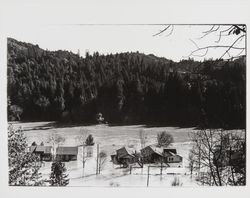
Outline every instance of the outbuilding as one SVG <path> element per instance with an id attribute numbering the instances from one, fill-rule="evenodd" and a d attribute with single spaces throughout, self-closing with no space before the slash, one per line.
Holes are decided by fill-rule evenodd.
<path id="1" fill-rule="evenodd" d="M 141 152 L 142 158 L 144 163 L 154 163 L 161 162 L 161 161 L 163 158 L 163 149 L 160 147 L 158 147 L 154 145 L 150 145 L 146 147 L 142 149 L 141 148 Z"/>
<path id="2" fill-rule="evenodd" d="M 56 150 L 56 159 L 62 161 L 73 161 L 77 160 L 78 151 L 78 147 L 58 147 Z"/>
<path id="3" fill-rule="evenodd" d="M 172 148 L 160 147 L 156 145 L 150 145 L 146 147 L 142 149 L 141 148 L 141 152 L 142 158 L 144 163 L 156 163 L 164 161 L 162 162 L 166 163 L 178 163 L 182 162 L 183 158 L 179 155 L 178 156 L 177 152 L 175 148 Z"/>
<path id="4" fill-rule="evenodd" d="M 126 148 L 128 147 L 123 147 L 121 148 L 117 150 L 116 149 L 116 154 L 111 155 L 111 160 L 114 164 L 118 164 L 121 165 L 121 164 L 125 167 L 126 167 L 130 164 L 135 163 L 138 161 L 138 155 L 137 157 L 136 152 L 134 149 Z"/>
<path id="5" fill-rule="evenodd" d="M 34 153 L 39 156 L 40 160 L 45 161 L 51 161 L 52 159 L 52 146 L 43 146 L 38 145 L 34 146 L 30 146 L 29 151 L 32 153 Z"/>

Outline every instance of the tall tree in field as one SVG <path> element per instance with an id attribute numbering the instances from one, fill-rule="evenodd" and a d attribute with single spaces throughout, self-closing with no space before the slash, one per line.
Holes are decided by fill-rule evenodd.
<path id="1" fill-rule="evenodd" d="M 98 158 L 99 163 L 98 161 L 99 165 L 98 163 L 98 168 L 99 170 L 98 171 L 99 175 L 102 169 L 103 171 L 106 162 L 107 160 L 107 156 L 106 152 L 102 151 L 99 153 L 99 158 L 98 156 L 99 160 Z"/>
<path id="2" fill-rule="evenodd" d="M 172 135 L 164 131 L 165 132 L 161 132 L 157 134 L 157 139 L 158 145 L 159 147 L 163 146 L 167 147 L 168 146 L 172 143 L 173 143 L 174 140 Z"/>
<path id="3" fill-rule="evenodd" d="M 82 129 L 81 127 L 80 132 L 81 135 L 76 137 L 76 142 L 77 142 L 79 147 L 82 147 L 81 158 L 80 158 L 82 162 L 83 172 L 83 178 L 84 176 L 85 165 L 88 159 L 92 156 L 93 152 L 93 146 L 92 148 L 93 144 L 92 145 L 93 141 L 93 138 L 92 140 L 92 141 L 88 140 L 89 141 L 91 141 L 89 142 L 87 142 L 92 144 L 90 145 L 89 146 L 86 142 L 88 138 L 89 136 L 89 131 L 83 128 Z M 92 136 L 90 137 L 94 138 Z"/>
<path id="4" fill-rule="evenodd" d="M 67 168 L 66 170 L 65 164 L 59 161 L 54 161 L 52 164 L 51 168 L 50 181 L 50 185 L 53 186 L 67 186 L 69 183 L 68 175 L 66 174 Z"/>
<path id="5" fill-rule="evenodd" d="M 59 135 L 55 134 L 51 135 L 48 139 L 47 142 L 52 144 L 53 153 L 53 157 L 55 160 L 56 154 L 56 148 L 60 146 L 60 143 L 61 145 L 64 141 L 65 143 L 65 138 Z"/>
<path id="6" fill-rule="evenodd" d="M 92 146 L 96 143 L 94 143 L 94 139 L 92 135 L 91 134 L 87 136 L 89 137 L 86 138 L 85 144 L 88 146 Z"/>
<path id="7" fill-rule="evenodd" d="M 34 154 L 27 151 L 28 147 L 25 136 L 24 136 L 23 132 L 20 128 L 16 130 L 16 128 L 15 130 L 11 124 L 8 128 L 8 144 L 9 178 L 9 185 L 20 186 L 39 186 L 44 184 L 43 180 L 41 178 L 41 173 L 39 173 L 40 165 L 40 161 L 38 157 Z"/>

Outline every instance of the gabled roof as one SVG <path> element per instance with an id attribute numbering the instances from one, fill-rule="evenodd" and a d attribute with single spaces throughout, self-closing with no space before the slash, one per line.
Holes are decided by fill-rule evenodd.
<path id="1" fill-rule="evenodd" d="M 77 155 L 78 153 L 78 147 L 58 147 L 56 150 L 56 154 L 61 155 Z"/>
<path id="2" fill-rule="evenodd" d="M 133 154 L 135 151 L 135 150 L 130 148 L 124 147 L 121 148 L 117 150 L 116 151 L 118 157 L 121 158 L 125 157 L 129 155 L 129 156 L 133 156 Z"/>
<path id="3" fill-rule="evenodd" d="M 33 152 L 31 153 L 36 152 L 43 152 L 45 154 L 51 154 L 51 152 L 52 146 L 42 146 L 39 145 L 35 146 L 30 146 L 30 152 Z"/>
<path id="4" fill-rule="evenodd" d="M 140 150 L 143 150 L 147 148 L 149 148 L 155 153 L 161 156 L 162 156 L 163 148 L 162 147 L 158 147 L 155 145 L 150 145 Z"/>
<path id="5" fill-rule="evenodd" d="M 177 156 L 181 158 L 183 158 L 183 157 L 177 154 L 174 156 Z"/>
<path id="6" fill-rule="evenodd" d="M 155 146 L 156 147 L 151 147 L 151 150 L 152 148 L 154 152 L 161 156 L 162 156 L 163 150 L 163 148 Z"/>
<path id="7" fill-rule="evenodd" d="M 153 144 L 151 145 L 150 145 L 140 150 L 142 150 L 146 148 L 150 148 L 153 152 L 159 155 L 163 156 L 164 153 L 168 153 L 169 155 L 173 156 L 177 155 L 177 152 L 175 148 L 169 147 L 171 148 L 167 147 L 158 147 L 157 144 Z"/>
<path id="8" fill-rule="evenodd" d="M 43 153 L 47 154 L 51 153 L 52 146 L 37 146 L 36 149 L 36 151 L 41 152 L 45 152 Z"/>

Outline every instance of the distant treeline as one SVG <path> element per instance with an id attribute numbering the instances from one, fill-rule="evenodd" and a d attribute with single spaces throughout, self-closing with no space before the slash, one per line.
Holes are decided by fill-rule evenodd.
<path id="1" fill-rule="evenodd" d="M 54 120 L 73 123 L 79 122 L 84 123 L 95 123 L 97 113 L 101 113 L 107 122 L 113 124 L 133 124 L 137 123 L 182 126 L 198 126 L 205 123 L 212 127 L 237 128 L 245 128 L 246 114 L 246 62 L 245 57 L 235 60 L 228 61 L 220 60 L 209 60 L 202 62 L 195 61 L 191 59 L 176 62 L 151 55 L 147 55 L 137 52 L 103 55 L 97 52 L 92 55 L 86 53 L 85 59 L 69 51 L 54 51 L 42 50 L 39 46 L 17 41 L 9 38 L 8 43 L 8 120 L 19 119 L 23 121 L 37 121 Z"/>

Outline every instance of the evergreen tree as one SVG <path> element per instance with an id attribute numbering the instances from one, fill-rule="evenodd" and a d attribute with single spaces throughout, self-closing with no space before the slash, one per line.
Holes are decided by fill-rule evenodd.
<path id="1" fill-rule="evenodd" d="M 39 157 L 34 154 L 27 151 L 28 147 L 25 136 L 20 128 L 18 130 L 14 129 L 12 125 L 11 124 L 8 128 L 8 152 L 9 160 L 8 158 L 9 164 L 9 185 L 26 186 L 39 186 L 44 184 L 44 182 L 41 178 L 41 173 L 39 173 L 40 166 L 41 168 Z"/>
<path id="2" fill-rule="evenodd" d="M 100 111 L 109 123 L 135 123 L 160 124 L 180 126 L 201 126 L 201 112 L 205 112 L 210 127 L 245 128 L 246 120 L 246 57 L 233 60 L 207 60 L 200 62 L 190 59 L 177 62 L 151 55 L 147 55 L 137 52 L 102 55 L 98 53 L 88 54 L 83 58 L 74 53 L 60 50 L 52 52 L 44 50 L 35 45 L 17 41 L 13 39 L 8 39 L 8 120 L 20 120 L 33 121 L 50 120 L 68 122 L 92 123 L 96 122 L 96 114 Z"/>
<path id="3" fill-rule="evenodd" d="M 94 143 L 94 139 L 92 135 L 91 134 L 87 136 L 89 137 L 86 138 L 85 144 L 88 146 L 92 146 L 96 143 Z"/>
<path id="4" fill-rule="evenodd" d="M 54 161 L 52 164 L 51 168 L 50 181 L 50 185 L 53 186 L 67 186 L 69 183 L 68 175 L 66 173 L 67 170 L 65 166 L 65 163 L 63 163 L 59 161 Z"/>

